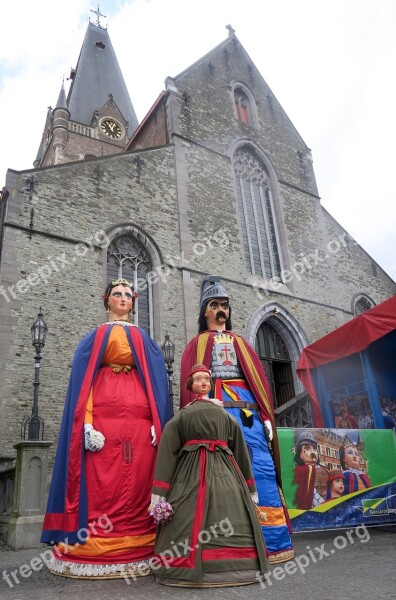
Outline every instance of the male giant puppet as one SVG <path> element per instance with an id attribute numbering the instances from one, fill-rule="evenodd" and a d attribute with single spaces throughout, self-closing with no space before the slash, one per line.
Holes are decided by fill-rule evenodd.
<path id="1" fill-rule="evenodd" d="M 220 278 L 216 276 L 205 276 L 201 285 L 199 332 L 189 343 L 183 353 L 181 367 L 181 408 L 192 400 L 184 385 L 191 368 L 196 363 L 202 363 L 211 369 L 215 385 L 215 396 L 224 401 L 224 407 L 239 423 L 249 450 L 259 498 L 259 506 L 263 516 L 260 522 L 267 547 L 270 562 L 274 563 L 286 561 L 293 557 L 294 552 L 290 537 L 290 525 L 281 489 L 279 448 L 275 425 L 274 413 L 268 383 L 260 359 L 254 350 L 243 338 L 232 331 L 229 298 L 225 289 L 220 283 Z M 272 445 L 273 456 L 270 450 L 269 443 Z"/>

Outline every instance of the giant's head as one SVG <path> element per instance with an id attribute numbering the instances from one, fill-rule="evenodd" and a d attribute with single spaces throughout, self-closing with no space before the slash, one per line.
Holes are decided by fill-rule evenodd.
<path id="1" fill-rule="evenodd" d="M 213 381 L 210 370 L 206 366 L 202 364 L 195 364 L 191 369 L 188 376 L 186 384 L 186 389 L 197 394 L 202 395 L 207 395 L 209 391 L 213 390 Z"/>
<path id="2" fill-rule="evenodd" d="M 134 293 L 132 284 L 125 279 L 121 278 L 109 283 L 103 296 L 104 305 L 107 311 L 114 316 L 112 318 L 120 318 L 125 317 L 125 315 L 132 314 L 137 294 Z"/>
<path id="3" fill-rule="evenodd" d="M 229 297 L 224 287 L 220 283 L 220 276 L 209 275 L 204 277 L 201 284 L 200 301 L 200 310 L 198 322 L 199 328 L 199 333 L 211 329 L 223 328 L 225 323 L 225 330 L 232 330 L 231 315 L 231 308 L 229 304 Z"/>
<path id="4" fill-rule="evenodd" d="M 345 490 L 345 476 L 343 472 L 338 470 L 333 470 L 335 471 L 330 472 L 327 483 L 327 494 L 326 499 L 332 499 L 337 498 L 343 495 Z"/>
<path id="5" fill-rule="evenodd" d="M 309 431 L 301 431 L 296 435 L 295 451 L 295 460 L 296 464 L 301 466 L 306 464 L 315 465 L 319 462 L 318 456 L 317 443 L 313 434 Z"/>
<path id="6" fill-rule="evenodd" d="M 350 443 L 346 443 L 345 445 L 341 446 L 339 451 L 340 461 L 343 470 L 355 469 L 359 469 L 360 467 L 359 452 L 357 448 L 354 444 Z"/>

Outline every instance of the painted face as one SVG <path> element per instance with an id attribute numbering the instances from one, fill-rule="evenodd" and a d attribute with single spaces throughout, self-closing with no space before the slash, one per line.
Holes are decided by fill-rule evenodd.
<path id="1" fill-rule="evenodd" d="M 344 479 L 342 478 L 337 478 L 332 481 L 332 486 L 331 491 L 333 495 L 333 492 L 335 497 L 340 496 L 343 494 L 345 488 Z"/>
<path id="2" fill-rule="evenodd" d="M 345 447 L 345 463 L 348 469 L 355 469 L 359 468 L 359 454 L 357 449 L 353 446 L 349 445 Z"/>
<path id="3" fill-rule="evenodd" d="M 199 371 L 192 375 L 193 382 L 192 387 L 192 391 L 197 394 L 202 395 L 207 395 L 211 388 L 211 379 L 209 373 Z"/>
<path id="4" fill-rule="evenodd" d="M 307 464 L 313 464 L 311 465 L 317 464 L 318 460 L 318 457 L 317 446 L 313 444 L 305 443 L 307 444 L 302 444 L 300 452 L 300 457 L 306 465 Z"/>
<path id="5" fill-rule="evenodd" d="M 229 313 L 230 309 L 228 300 L 224 298 L 214 298 L 208 302 L 206 308 L 204 316 L 205 316 L 207 323 L 208 329 L 214 329 L 219 326 L 224 326 L 226 322 L 229 317 Z"/>
<path id="6" fill-rule="evenodd" d="M 133 293 L 131 288 L 121 285 L 119 285 L 114 287 L 111 291 L 108 301 L 108 306 L 110 310 L 111 315 L 115 318 L 126 318 L 128 314 L 132 309 L 132 303 Z"/>

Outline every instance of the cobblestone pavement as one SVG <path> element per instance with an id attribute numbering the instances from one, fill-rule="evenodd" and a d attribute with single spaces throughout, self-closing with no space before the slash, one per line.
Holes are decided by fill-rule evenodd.
<path id="1" fill-rule="evenodd" d="M 154 599 L 199 600 L 240 600 L 337 600 L 396 599 L 396 526 L 383 528 L 352 528 L 348 530 L 338 530 L 293 534 L 296 555 L 294 560 L 284 564 L 272 567 L 269 579 L 257 584 L 241 587 L 202 589 L 173 588 L 156 584 L 152 576 L 144 577 L 128 583 L 124 580 L 105 580 L 97 581 L 73 579 L 51 575 L 40 556 L 47 548 L 15 551 L 0 545 L 0 600 L 55 600 L 59 599 L 100 600 L 149 600 Z"/>

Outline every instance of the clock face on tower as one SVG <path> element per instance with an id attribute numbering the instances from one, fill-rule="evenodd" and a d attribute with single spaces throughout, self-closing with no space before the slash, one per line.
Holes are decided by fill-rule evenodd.
<path id="1" fill-rule="evenodd" d="M 123 136 L 123 132 L 120 125 L 114 120 L 110 118 L 106 118 L 101 121 L 100 128 L 103 134 L 113 139 L 119 139 Z"/>

